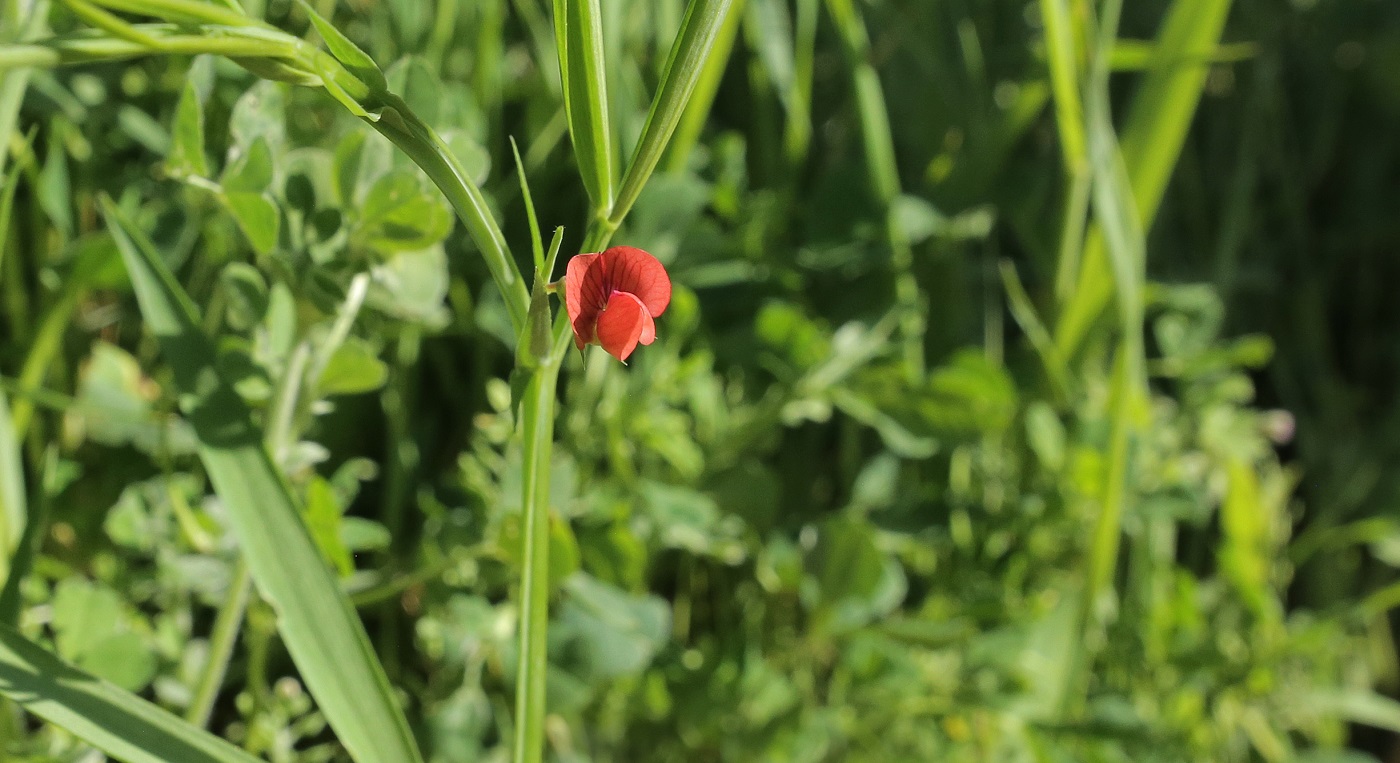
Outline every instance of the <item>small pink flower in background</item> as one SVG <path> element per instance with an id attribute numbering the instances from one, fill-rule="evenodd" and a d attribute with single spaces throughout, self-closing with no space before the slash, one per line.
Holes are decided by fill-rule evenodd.
<path id="1" fill-rule="evenodd" d="M 656 334 L 654 318 L 664 312 L 669 303 L 672 289 L 667 271 L 654 256 L 640 249 L 626 246 L 614 246 L 601 253 L 575 255 L 568 263 L 565 278 L 565 303 L 579 350 L 588 344 L 597 343 L 613 356 L 624 362 L 638 344 L 649 345 L 654 341 Z"/>

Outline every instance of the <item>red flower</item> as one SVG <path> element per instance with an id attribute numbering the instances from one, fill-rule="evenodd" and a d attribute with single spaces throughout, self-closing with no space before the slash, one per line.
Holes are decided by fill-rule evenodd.
<path id="1" fill-rule="evenodd" d="M 650 345 L 656 337 L 654 318 L 664 312 L 670 301 L 671 285 L 665 269 L 653 255 L 634 247 L 616 246 L 599 253 L 576 255 L 569 261 L 565 277 L 565 300 L 577 347 L 581 350 L 585 345 L 597 342 L 610 354 L 624 361 L 639 344 Z"/>

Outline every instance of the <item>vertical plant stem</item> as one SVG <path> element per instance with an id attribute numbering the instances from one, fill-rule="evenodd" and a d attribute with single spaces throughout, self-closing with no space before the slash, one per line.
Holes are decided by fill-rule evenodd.
<path id="1" fill-rule="evenodd" d="M 21 390 L 26 392 L 41 387 L 51 364 L 61 351 L 63 337 L 71 322 L 72 314 L 76 309 L 83 291 L 77 284 L 80 279 L 73 278 L 65 282 L 63 290 L 56 302 L 49 308 L 34 338 L 18 379 Z M 12 421 L 17 441 L 24 441 L 34 412 L 34 402 L 27 394 L 16 399 L 12 405 Z"/>
<path id="2" fill-rule="evenodd" d="M 387 452 L 385 458 L 384 493 L 381 519 L 393 541 L 386 556 L 390 565 L 412 545 L 407 539 L 406 512 L 419 464 L 420 454 L 418 444 L 410 428 L 415 412 L 415 395 L 421 346 L 421 331 L 415 327 L 404 330 L 397 343 L 396 357 L 390 379 L 381 395 L 388 435 Z M 398 678 L 402 668 L 401 651 L 399 640 L 403 618 L 403 610 L 398 599 L 390 598 L 380 610 L 379 644 L 386 671 L 392 679 Z"/>
<path id="3" fill-rule="evenodd" d="M 894 211 L 894 204 L 902 192 L 886 100 L 877 70 L 871 63 L 871 46 L 864 22 L 852 0 L 827 0 L 827 6 L 841 36 L 852 73 L 868 177 L 877 201 L 884 212 L 887 243 L 890 247 L 896 300 L 901 317 L 901 339 L 906 372 L 911 379 L 922 378 L 925 364 L 923 347 L 925 328 L 924 309 L 914 273 L 912 249 Z"/>
<path id="4" fill-rule="evenodd" d="M 524 573 L 520 595 L 521 622 L 519 636 L 521 660 L 517 683 L 514 763 L 538 763 L 543 757 L 547 655 L 546 627 L 548 622 L 549 583 L 549 553 L 548 506 L 549 472 L 552 450 L 555 397 L 561 354 L 552 353 L 550 358 L 531 372 L 521 405 L 523 444 Z"/>
<path id="5" fill-rule="evenodd" d="M 215 702 L 224 680 L 250 595 L 252 580 L 246 561 L 240 559 L 237 564 L 225 598 L 216 617 L 210 639 L 207 662 L 197 684 L 194 697 L 185 715 L 187 721 L 201 727 L 207 726 Z"/>

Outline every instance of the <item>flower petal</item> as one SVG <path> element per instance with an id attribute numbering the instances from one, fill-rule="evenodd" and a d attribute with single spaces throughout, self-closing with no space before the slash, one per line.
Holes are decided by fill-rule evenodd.
<path id="1" fill-rule="evenodd" d="M 643 250 L 627 246 L 614 246 L 601 253 L 608 287 L 612 290 L 630 293 L 637 297 L 653 318 L 662 314 L 669 304 L 672 289 L 669 277 L 664 267 L 654 256 Z"/>
<path id="2" fill-rule="evenodd" d="M 634 351 L 646 327 L 650 325 L 651 339 L 655 337 L 654 324 L 643 303 L 634 295 L 624 292 L 614 292 L 606 307 L 598 317 L 596 330 L 598 341 L 608 353 L 623 361 Z"/>
<path id="3" fill-rule="evenodd" d="M 565 278 L 565 304 L 575 335 L 576 346 L 580 349 L 594 339 L 594 327 L 599 312 L 605 307 L 608 296 L 603 287 L 604 274 L 599 262 L 600 254 L 579 254 L 570 259 L 567 266 Z"/>

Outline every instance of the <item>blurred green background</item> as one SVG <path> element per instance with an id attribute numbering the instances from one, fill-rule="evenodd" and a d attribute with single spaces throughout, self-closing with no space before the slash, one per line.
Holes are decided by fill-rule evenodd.
<path id="1" fill-rule="evenodd" d="M 559 761 L 1400 761 L 1393 607 L 1400 603 L 1400 406 L 1400 2 L 1377 0 L 1131 0 L 1113 38 L 1093 33 L 1104 9 L 1086 0 L 746 0 L 726 69 L 714 71 L 616 242 L 646 248 L 667 264 L 677 292 L 652 344 L 623 366 L 595 351 L 566 368 L 552 476 L 549 755 Z M 297 441 L 279 455 L 319 544 L 355 599 L 428 754 L 441 763 L 508 759 L 514 675 L 521 462 L 507 380 L 515 345 L 502 301 L 447 203 L 408 161 L 319 92 L 260 81 L 227 60 L 173 56 L 30 72 L 26 89 L 0 91 L 5 179 L 0 201 L 0 387 L 8 396 L 31 496 L 47 513 L 21 624 L 65 658 L 180 713 L 190 706 L 217 612 L 244 584 L 219 500 L 212 494 L 96 202 L 106 192 L 141 221 L 197 302 L 241 395 L 265 411 L 300 346 L 329 332 L 354 274 L 372 274 L 366 305 L 296 419 Z M 355 0 L 314 3 L 389 71 L 389 80 L 481 181 L 518 253 L 529 233 L 509 142 L 517 140 L 543 227 L 566 226 L 565 255 L 576 253 L 588 215 L 564 120 L 548 3 L 537 0 Z M 210 728 L 274 762 L 343 759 L 276 637 L 272 611 L 253 597 Z M 611 111 L 624 157 L 635 143 L 685 5 L 678 0 L 603 1 Z M 30 723 L 11 707 L 0 718 L 4 760 L 92 761 L 69 734 Z M 67 10 L 24 2 L 30 27 L 0 29 L 4 40 L 77 26 Z M 289 2 L 244 0 L 250 12 L 299 34 L 308 18 Z M 1057 91 L 1053 73 L 1073 70 L 1085 86 Z"/>

